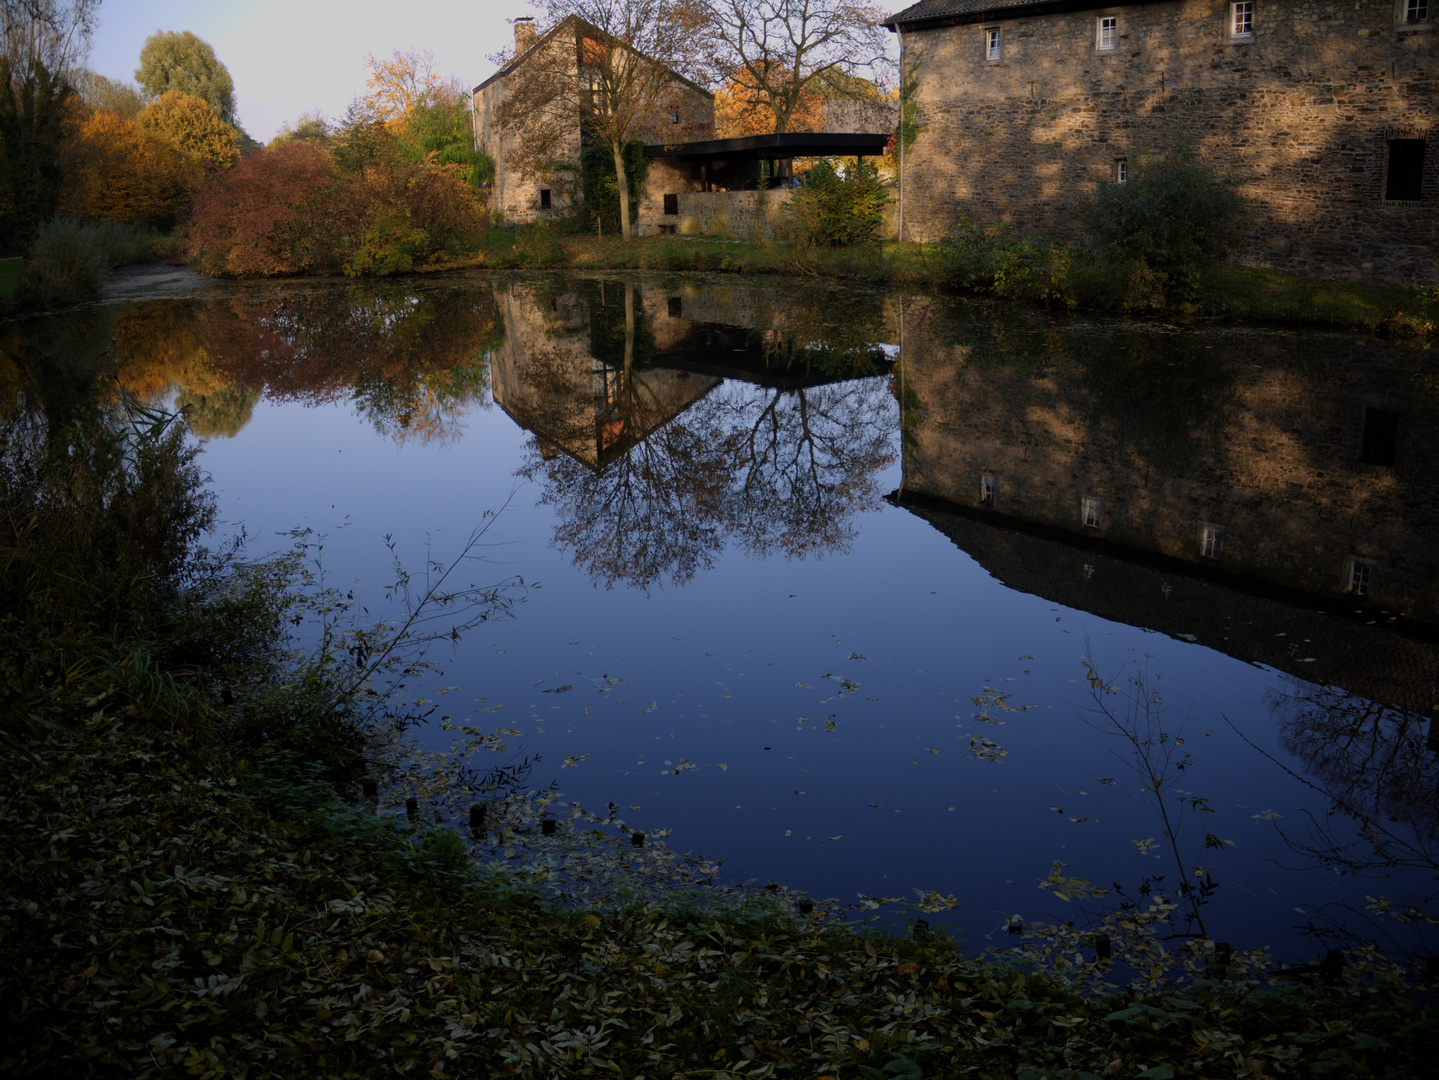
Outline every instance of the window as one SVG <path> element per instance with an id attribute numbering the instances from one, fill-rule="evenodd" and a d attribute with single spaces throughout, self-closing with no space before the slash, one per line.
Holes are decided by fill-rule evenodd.
<path id="1" fill-rule="evenodd" d="M 1350 594 L 1361 597 L 1370 595 L 1371 590 L 1373 565 L 1366 561 L 1355 558 L 1350 560 L 1347 578 L 1346 589 Z"/>
<path id="2" fill-rule="evenodd" d="M 547 210 L 552 208 L 552 194 L 550 189 L 541 189 L 539 193 L 539 201 L 540 209 Z"/>
<path id="3" fill-rule="evenodd" d="M 678 194 L 665 194 L 663 197 L 663 213 L 666 215 L 678 215 L 679 211 L 678 206 Z"/>
<path id="4" fill-rule="evenodd" d="M 1424 163 L 1426 151 L 1426 139 L 1391 139 L 1386 142 L 1386 157 L 1384 198 L 1388 200 L 1418 200 L 1422 198 Z"/>
<path id="5" fill-rule="evenodd" d="M 1204 524 L 1201 531 L 1201 556 L 1210 559 L 1218 559 L 1220 554 L 1223 529 L 1218 525 Z"/>
<path id="6" fill-rule="evenodd" d="M 1407 25 L 1416 25 L 1428 22 L 1430 14 L 1430 0 L 1402 0 L 1403 6 L 1403 23 Z"/>
<path id="7" fill-rule="evenodd" d="M 1392 468 L 1395 462 L 1398 439 L 1399 415 L 1396 411 L 1381 408 L 1365 407 L 1361 443 L 1358 461 L 1363 464 Z"/>
<path id="8" fill-rule="evenodd" d="M 1126 183 L 1129 178 L 1129 167 L 1127 159 L 1119 159 L 1115 161 L 1114 174 L 1114 181 L 1117 183 Z"/>
<path id="9" fill-rule="evenodd" d="M 989 27 L 984 29 L 985 47 L 985 55 L 987 60 L 999 60 L 1001 56 L 1001 31 L 999 27 Z"/>
<path id="10" fill-rule="evenodd" d="M 670 109 L 669 114 L 671 123 L 676 124 L 680 123 L 680 115 L 679 111 L 675 109 Z"/>
<path id="11" fill-rule="evenodd" d="M 1230 18 L 1229 29 L 1231 38 L 1242 39 L 1252 38 L 1253 32 L 1253 11 L 1254 5 L 1252 0 L 1242 0 L 1230 4 Z"/>
<path id="12" fill-rule="evenodd" d="M 1117 46 L 1117 16 L 1099 16 L 1097 19 L 1096 50 L 1107 51 L 1115 50 Z"/>
<path id="13" fill-rule="evenodd" d="M 1102 514 L 1102 501 L 1097 498 L 1085 495 L 1081 500 L 1081 518 L 1083 526 L 1087 528 L 1100 528 Z"/>
<path id="14" fill-rule="evenodd" d="M 682 297 L 676 296 L 667 297 L 667 313 L 669 317 L 676 318 L 682 317 L 683 313 L 683 306 Z"/>
<path id="15" fill-rule="evenodd" d="M 981 476 L 979 503 L 984 506 L 993 506 L 995 499 L 995 478 L 990 475 Z"/>

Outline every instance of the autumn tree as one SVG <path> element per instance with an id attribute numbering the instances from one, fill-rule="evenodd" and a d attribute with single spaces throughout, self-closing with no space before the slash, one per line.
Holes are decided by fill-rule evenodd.
<path id="1" fill-rule="evenodd" d="M 10 61 L 12 69 L 19 70 L 37 62 L 62 77 L 80 63 L 87 53 L 100 0 L 0 0 L 0 54 Z"/>
<path id="2" fill-rule="evenodd" d="M 141 127 L 170 139 L 179 148 L 194 155 L 213 171 L 231 167 L 239 157 L 238 132 L 217 115 L 206 101 L 194 95 L 171 89 L 140 111 L 138 122 Z"/>
<path id="3" fill-rule="evenodd" d="M 145 104 L 144 96 L 137 85 L 110 79 L 89 69 L 79 69 L 72 74 L 71 82 L 81 101 L 87 108 L 115 113 L 134 121 Z"/>
<path id="4" fill-rule="evenodd" d="M 780 134 L 792 129 L 818 96 L 838 96 L 847 83 L 841 76 L 855 77 L 886 64 L 887 35 L 879 25 L 884 13 L 862 0 L 700 0 L 715 44 L 714 59 L 722 76 L 731 82 L 736 103 L 745 111 L 759 109 L 773 119 L 769 130 Z"/>
<path id="5" fill-rule="evenodd" d="M 442 77 L 436 67 L 433 52 L 403 51 L 395 49 L 389 59 L 381 60 L 371 54 L 367 56 L 366 65 L 369 70 L 366 83 L 366 92 L 357 99 L 366 118 L 393 124 L 400 124 L 418 108 L 443 100 L 451 101 L 465 94 L 465 87 L 455 76 Z"/>
<path id="6" fill-rule="evenodd" d="M 157 32 L 146 39 L 140 54 L 140 66 L 135 73 L 136 79 L 151 98 L 159 98 L 172 90 L 203 99 L 226 125 L 235 125 L 235 94 L 232 77 L 209 44 L 189 31 L 176 32 Z"/>
<path id="7" fill-rule="evenodd" d="M 164 221 L 177 215 L 188 197 L 202 186 L 205 172 L 197 158 L 181 150 L 170 140 L 111 110 L 93 110 L 75 123 L 63 143 L 59 163 L 63 179 L 58 208 L 62 214 L 82 219 L 95 218 L 121 222 Z"/>
<path id="8" fill-rule="evenodd" d="M 705 46 L 703 28 L 692 5 L 681 0 L 537 0 L 536 5 L 552 23 L 552 30 L 528 58 L 509 95 L 496 108 L 496 122 L 515 142 L 514 165 L 523 174 L 538 176 L 573 160 L 577 129 L 595 143 L 608 149 L 614 163 L 618 191 L 629 190 L 624 155 L 627 144 L 644 136 L 661 103 L 681 79 L 676 73 L 696 70 Z M 621 233 L 627 239 L 632 235 L 629 200 L 620 198 Z"/>

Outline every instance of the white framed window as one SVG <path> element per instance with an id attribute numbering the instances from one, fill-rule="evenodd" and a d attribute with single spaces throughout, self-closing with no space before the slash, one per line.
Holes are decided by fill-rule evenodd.
<path id="1" fill-rule="evenodd" d="M 1370 595 L 1372 587 L 1373 564 L 1365 560 L 1354 558 L 1349 561 L 1346 586 L 1346 591 L 1353 595 L 1362 597 Z"/>
<path id="2" fill-rule="evenodd" d="M 985 59 L 990 60 L 1000 60 L 1002 53 L 1002 46 L 1001 27 L 987 27 L 983 29 L 985 48 Z"/>
<path id="3" fill-rule="evenodd" d="M 1221 553 L 1223 528 L 1219 526 L 1210 524 L 1204 524 L 1201 529 L 1200 548 L 1201 556 L 1208 559 L 1218 559 Z"/>
<path id="4" fill-rule="evenodd" d="M 1102 520 L 1102 500 L 1091 496 L 1083 496 L 1081 500 L 1081 520 L 1084 527 L 1089 528 L 1099 528 Z"/>
<path id="5" fill-rule="evenodd" d="M 1424 24 L 1430 21 L 1432 4 L 1430 0 L 1399 0 L 1399 21 L 1404 25 L 1412 26 Z"/>
<path id="6" fill-rule="evenodd" d="M 995 478 L 991 475 L 982 475 L 980 483 L 979 503 L 984 506 L 993 506 L 995 499 Z"/>
<path id="7" fill-rule="evenodd" d="M 1096 22 L 1096 39 L 1095 48 L 1099 51 L 1111 51 L 1117 49 L 1117 16 L 1109 15 L 1098 16 Z"/>
<path id="8" fill-rule="evenodd" d="M 1126 183 L 1129 178 L 1129 164 L 1127 159 L 1117 159 L 1114 164 L 1114 173 L 1113 178 L 1115 183 Z"/>
<path id="9" fill-rule="evenodd" d="M 1231 39 L 1250 39 L 1253 35 L 1253 27 L 1254 5 L 1253 0 L 1239 0 L 1230 4 L 1229 35 Z"/>

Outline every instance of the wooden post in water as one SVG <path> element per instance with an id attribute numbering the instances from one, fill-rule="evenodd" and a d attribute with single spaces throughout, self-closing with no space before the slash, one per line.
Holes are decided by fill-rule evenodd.
<path id="1" fill-rule="evenodd" d="M 419 819 L 417 798 L 411 797 L 406 800 L 405 804 L 407 819 L 411 822 L 415 822 Z"/>
<path id="2" fill-rule="evenodd" d="M 470 807 L 469 816 L 469 826 L 473 838 L 480 839 L 484 834 L 487 810 L 486 803 L 475 803 Z"/>
<path id="3" fill-rule="evenodd" d="M 557 829 L 557 823 L 555 818 L 550 815 L 545 815 L 542 819 L 541 824 L 542 834 L 547 836 L 554 835 Z"/>

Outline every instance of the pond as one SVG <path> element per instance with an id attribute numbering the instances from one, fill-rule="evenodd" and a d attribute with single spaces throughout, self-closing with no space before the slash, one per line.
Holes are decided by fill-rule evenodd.
<path id="1" fill-rule="evenodd" d="M 476 584 L 524 580 L 523 603 L 430 655 L 441 671 L 425 689 L 441 710 L 415 737 L 442 752 L 462 722 L 503 730 L 506 750 L 474 765 L 523 767 L 527 782 L 716 860 L 726 879 L 842 898 L 953 896 L 948 910 L 928 914 L 975 948 L 1002 943 L 1006 921 L 1077 921 L 1185 879 L 1204 886 L 1203 920 L 1212 937 L 1298 957 L 1357 933 L 1405 950 L 1432 951 L 1413 926 L 1376 914 L 1370 896 L 1413 901 L 1433 891 L 1439 745 L 1430 717 L 1439 669 L 1439 387 L 1428 355 L 1352 334 L 1052 317 L 968 300 L 734 279 L 463 275 L 397 282 L 249 284 L 143 279 L 65 318 L 7 327 L 5 350 L 45 356 L 37 395 L 61 413 L 67 385 L 118 383 L 146 400 L 187 407 L 229 531 L 246 530 L 252 556 L 287 547 L 289 529 L 309 528 L 317 566 L 372 614 L 383 612 L 395 556 L 415 571 L 454 559 L 485 520 Z M 1144 722 L 1136 695 L 1165 730 L 1166 804 L 1181 845 L 1176 856 L 1122 727 Z M 1061 898 L 1043 884 L 1053 871 L 1112 888 L 1104 899 Z"/>

